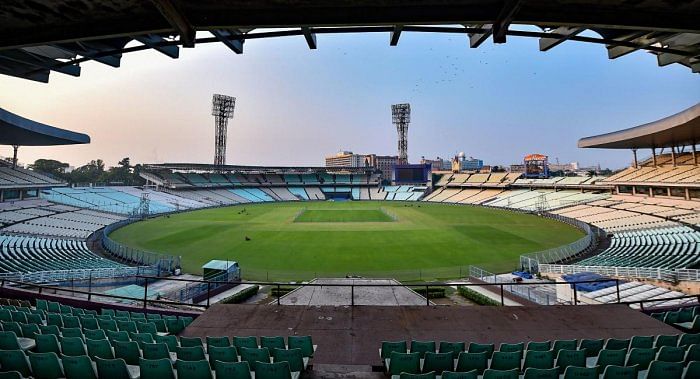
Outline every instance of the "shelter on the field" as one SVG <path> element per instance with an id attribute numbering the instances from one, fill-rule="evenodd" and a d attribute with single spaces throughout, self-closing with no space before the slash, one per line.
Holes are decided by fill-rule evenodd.
<path id="1" fill-rule="evenodd" d="M 240 278 L 240 271 L 239 264 L 234 261 L 216 260 L 212 260 L 202 266 L 203 272 L 203 280 L 214 280 L 227 281 Z"/>

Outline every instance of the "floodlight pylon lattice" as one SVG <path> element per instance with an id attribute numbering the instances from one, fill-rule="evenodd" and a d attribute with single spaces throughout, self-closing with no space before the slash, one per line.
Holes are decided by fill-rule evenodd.
<path id="1" fill-rule="evenodd" d="M 407 136 L 410 119 L 410 112 L 411 114 L 410 104 L 406 103 L 401 104 L 395 104 L 391 106 L 392 110 L 392 120 L 396 128 L 398 135 L 398 164 L 408 164 L 407 151 Z"/>
<path id="2" fill-rule="evenodd" d="M 220 167 L 226 165 L 226 153 L 227 131 L 228 119 L 233 118 L 236 98 L 234 97 L 218 94 L 214 94 L 212 101 L 212 114 L 215 118 L 215 150 L 214 165 Z"/>

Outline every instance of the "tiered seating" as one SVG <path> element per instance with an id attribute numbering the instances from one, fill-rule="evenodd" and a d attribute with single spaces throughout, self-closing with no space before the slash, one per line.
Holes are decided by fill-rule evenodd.
<path id="1" fill-rule="evenodd" d="M 686 296 L 684 293 L 670 290 L 645 283 L 633 281 L 619 284 L 619 300 L 622 302 L 634 302 L 645 301 L 645 307 L 659 307 L 678 306 L 682 304 L 694 302 L 694 300 L 689 298 L 679 299 L 672 299 L 675 298 Z M 584 292 L 581 296 L 581 300 L 590 299 L 597 303 L 616 303 L 618 300 L 618 290 L 617 286 L 611 286 L 606 288 L 589 292 Z M 632 304 L 631 307 L 636 308 L 640 308 L 638 304 Z"/>
<path id="2" fill-rule="evenodd" d="M 490 206 L 513 208 L 532 211 L 537 210 L 542 210 L 538 208 L 543 206 L 545 211 L 579 203 L 584 203 L 606 198 L 610 195 L 606 194 L 601 194 L 589 192 L 583 193 L 579 191 L 567 190 L 558 191 L 542 189 L 536 190 L 517 190 L 504 192 L 492 200 L 486 203 Z"/>
<path id="3" fill-rule="evenodd" d="M 7 167 L 0 165 L 0 187 L 5 187 L 42 186 L 59 184 L 62 182 L 45 175 L 34 171 L 18 168 Z"/>
<path id="4" fill-rule="evenodd" d="M 74 188 L 55 188 L 48 190 L 42 190 L 41 197 L 50 201 L 82 208 L 94 209 L 112 213 L 123 214 L 129 214 L 139 207 L 141 200 L 139 197 L 123 192 L 119 191 L 119 187 L 76 187 Z M 150 203 L 150 211 L 153 213 L 163 213 L 175 210 L 171 206 L 152 200 Z"/>
<path id="5" fill-rule="evenodd" d="M 0 372 L 16 371 L 22 377 L 82 379 L 91 378 L 107 379 L 118 378 L 174 378 L 176 373 L 179 378 L 214 378 L 246 378 L 255 377 L 259 379 L 296 378 L 307 368 L 316 348 L 309 336 L 269 337 L 246 337 L 210 336 L 203 340 L 197 337 L 176 337 L 193 319 L 188 317 L 102 309 L 101 313 L 37 299 L 36 307 L 5 305 L 0 310 Z"/>
<path id="6" fill-rule="evenodd" d="M 382 191 L 386 193 L 384 200 L 409 201 L 418 201 L 422 197 L 425 192 L 426 188 L 425 187 L 409 186 L 386 186 L 382 188 Z"/>
<path id="7" fill-rule="evenodd" d="M 602 182 L 609 183 L 679 183 L 700 183 L 700 166 L 695 166 L 692 161 L 692 153 L 685 153 L 676 155 L 676 166 L 673 166 L 670 153 L 657 156 L 657 167 L 653 167 L 653 159 L 649 159 L 641 163 L 638 168 L 630 167 L 618 173 L 607 178 Z"/>
<path id="8" fill-rule="evenodd" d="M 651 317 L 658 319 L 658 320 L 687 332 L 696 333 L 700 332 L 700 306 L 690 306 L 671 311 L 651 313 Z"/>
<path id="9" fill-rule="evenodd" d="M 700 234 L 694 230 L 686 227 L 663 228 L 650 229 L 622 232 L 614 235 L 611 240 L 611 244 L 609 248 L 594 257 L 586 259 L 577 263 L 578 265 L 599 266 L 650 267 L 667 268 L 677 268 L 690 267 L 700 262 Z"/>
<path id="10" fill-rule="evenodd" d="M 18 236 L 0 235 L 0 272 L 9 273 L 22 273 L 42 271 L 71 270 L 78 270 L 108 268 L 117 268 L 126 267 L 118 263 L 98 256 L 93 253 L 89 249 L 84 241 L 28 237 L 24 236 Z"/>
<path id="11" fill-rule="evenodd" d="M 304 200 L 310 200 L 310 198 L 304 187 L 289 187 L 288 189 L 293 195 L 299 199 Z"/>
<path id="12" fill-rule="evenodd" d="M 0 212 L 0 222 L 10 226 L 0 227 L 0 232 L 74 238 L 84 238 L 107 225 L 124 219 L 123 217 L 90 210 L 77 210 L 73 207 L 52 204 L 42 200 L 37 201 L 19 202 L 13 207 L 9 206 L 5 208 L 11 210 Z M 38 205 L 35 207 L 28 207 L 31 205 Z"/>
<path id="13" fill-rule="evenodd" d="M 564 378 L 619 378 L 644 378 L 655 379 L 700 377 L 700 334 L 684 334 L 678 335 L 636 336 L 629 339 L 578 339 L 536 342 L 502 343 L 497 350 L 494 344 L 456 342 L 410 341 L 383 342 L 378 352 L 388 374 L 393 378 L 411 378 L 415 375 L 424 374 L 414 378 L 432 378 L 439 374 L 442 378 L 500 378 L 517 379 L 522 372 L 525 378 L 547 378 L 558 379 L 562 373 Z"/>

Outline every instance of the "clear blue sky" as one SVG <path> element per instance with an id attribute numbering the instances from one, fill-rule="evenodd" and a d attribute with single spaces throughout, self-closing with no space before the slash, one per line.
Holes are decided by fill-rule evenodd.
<path id="1" fill-rule="evenodd" d="M 85 63 L 80 79 L 52 73 L 49 85 L 0 76 L 0 106 L 28 118 L 92 135 L 92 144 L 85 146 L 20 149 L 20 161 L 27 163 L 41 157 L 63 160 L 77 166 L 99 157 L 112 166 L 122 157 L 130 156 L 133 162 L 213 162 L 213 117 L 209 114 L 212 93 L 221 93 L 237 97 L 235 116 L 229 125 L 228 164 L 323 165 L 323 157 L 342 149 L 363 153 L 396 154 L 396 133 L 391 123 L 390 104 L 401 102 L 412 103 L 412 121 L 409 131 L 409 159 L 415 163 L 422 157 L 447 157 L 458 152 L 484 159 L 487 164 L 509 164 L 519 162 L 526 153 L 545 153 L 553 160 L 616 168 L 626 166 L 632 158 L 629 151 L 585 150 L 575 147 L 579 138 L 638 125 L 675 113 L 700 101 L 700 76 L 680 64 L 659 68 L 653 55 L 639 51 L 615 60 L 608 60 L 604 46 L 567 42 L 545 53 L 538 52 L 536 39 L 510 37 L 506 45 L 483 44 L 479 49 L 469 49 L 466 36 L 403 33 L 398 47 L 389 47 L 387 34 L 318 35 L 318 50 L 309 50 L 302 37 L 248 41 L 243 55 L 236 55 L 220 44 L 209 44 L 181 50 L 181 58 L 176 61 L 153 51 L 125 54 L 119 70 L 96 63 Z M 3 145 L 0 155 L 9 156 L 12 149 Z"/>

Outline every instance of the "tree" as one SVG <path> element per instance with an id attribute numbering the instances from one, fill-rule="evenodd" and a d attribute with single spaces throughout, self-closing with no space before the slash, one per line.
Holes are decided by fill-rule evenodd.
<path id="1" fill-rule="evenodd" d="M 67 177 L 65 170 L 69 167 L 70 164 L 51 159 L 37 159 L 34 163 L 29 165 L 29 169 L 36 171 L 46 173 L 60 179 L 67 179 L 68 175 Z"/>

